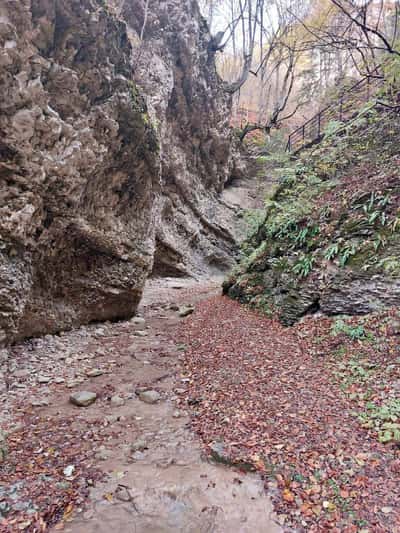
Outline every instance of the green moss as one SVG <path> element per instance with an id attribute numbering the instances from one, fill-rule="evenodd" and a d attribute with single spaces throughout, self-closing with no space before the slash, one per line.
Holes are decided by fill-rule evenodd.
<path id="1" fill-rule="evenodd" d="M 387 178 L 399 174 L 397 159 L 400 123 L 394 122 L 390 114 L 380 114 L 366 105 L 357 119 L 343 126 L 339 133 L 333 130 L 321 144 L 301 153 L 297 161 L 282 160 L 277 188 L 266 203 L 266 216 L 254 233 L 242 246 L 243 255 L 240 277 L 233 275 L 230 282 L 237 296 L 254 305 L 278 310 L 288 324 L 318 301 L 319 284 L 324 282 L 326 261 L 330 262 L 347 271 L 346 276 L 365 277 L 376 273 L 393 277 L 400 274 L 400 212 L 394 208 L 399 202 L 400 191 L 399 180 Z M 333 268 L 328 275 L 336 275 Z"/>

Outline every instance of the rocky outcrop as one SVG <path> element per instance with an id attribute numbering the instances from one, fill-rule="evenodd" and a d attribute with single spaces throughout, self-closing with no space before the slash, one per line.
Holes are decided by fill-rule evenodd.
<path id="1" fill-rule="evenodd" d="M 140 42 L 134 53 L 135 78 L 146 98 L 149 108 L 149 113 L 156 127 L 160 141 L 162 193 L 156 227 L 156 245 L 154 267 L 154 274 L 179 275 L 186 273 L 200 273 L 214 269 L 228 268 L 232 264 L 231 253 L 234 240 L 226 228 L 231 226 L 231 221 L 227 222 L 227 210 L 217 197 L 230 177 L 238 172 L 232 157 L 232 142 L 229 120 L 230 99 L 222 90 L 221 82 L 215 71 L 214 52 L 210 45 L 211 37 L 195 0 L 154 0 L 149 3 L 149 11 L 145 17 L 145 0 L 114 0 L 115 12 L 127 22 L 131 42 Z"/>
<path id="2" fill-rule="evenodd" d="M 224 283 L 224 290 L 230 296 L 272 315 L 278 315 L 284 324 L 291 325 L 306 314 L 320 312 L 328 315 L 353 314 L 365 314 L 400 304 L 400 221 L 399 217 L 400 185 L 398 159 L 400 128 L 398 116 L 374 109 L 366 112 L 344 130 L 330 136 L 318 147 L 302 153 L 300 159 L 283 169 L 281 182 L 267 209 L 265 219 L 254 236 L 243 246 L 244 258 Z"/>
<path id="3" fill-rule="evenodd" d="M 147 276 L 151 273 L 200 273 L 213 266 L 223 268 L 229 264 L 234 244 L 229 232 L 224 229 L 224 214 L 217 197 L 232 169 L 229 152 L 230 136 L 227 121 L 228 102 L 222 94 L 207 44 L 209 36 L 195 4 L 189 1 L 153 2 L 141 43 L 139 37 L 143 32 L 144 12 L 142 4 L 134 0 L 116 5 L 100 0 L 4 0 L 0 6 L 0 228 L 0 343 L 38 334 L 53 332 L 91 321 L 123 318 L 135 313 Z"/>

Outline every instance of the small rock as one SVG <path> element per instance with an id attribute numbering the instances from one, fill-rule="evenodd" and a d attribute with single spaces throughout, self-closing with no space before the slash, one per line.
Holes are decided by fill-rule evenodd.
<path id="1" fill-rule="evenodd" d="M 63 474 L 68 478 L 72 476 L 75 469 L 76 468 L 72 465 L 68 465 L 63 471 Z"/>
<path id="2" fill-rule="evenodd" d="M 140 331 L 136 331 L 132 334 L 135 336 L 142 337 L 148 336 L 148 332 L 146 331 L 138 330 Z"/>
<path id="3" fill-rule="evenodd" d="M 137 451 L 142 452 L 148 448 L 146 441 L 142 439 L 138 439 L 138 440 L 131 444 L 130 449 L 132 453 L 139 452 Z"/>
<path id="4" fill-rule="evenodd" d="M 98 368 L 93 368 L 95 369 L 90 369 L 86 371 L 87 378 L 88 377 L 92 377 L 90 378 L 97 377 L 98 377 L 104 374 L 103 370 L 102 370 Z"/>
<path id="5" fill-rule="evenodd" d="M 140 392 L 139 395 L 139 399 L 144 402 L 148 404 L 153 404 L 157 403 L 160 399 L 161 397 L 159 393 L 157 391 L 153 390 L 145 390 L 147 391 Z"/>
<path id="6" fill-rule="evenodd" d="M 180 418 L 181 416 L 181 412 L 177 410 L 175 410 L 173 414 L 173 418 Z"/>
<path id="7" fill-rule="evenodd" d="M 115 395 L 111 397 L 111 406 L 114 407 L 121 407 L 125 404 L 125 400 L 121 397 L 117 395 Z"/>
<path id="8" fill-rule="evenodd" d="M 179 308 L 179 317 L 183 318 L 188 316 L 192 314 L 194 311 L 194 307 L 192 306 L 184 306 Z"/>
<path id="9" fill-rule="evenodd" d="M 51 378 L 47 376 L 39 375 L 37 379 L 38 383 L 41 384 L 46 384 L 50 382 L 51 380 Z"/>
<path id="10" fill-rule="evenodd" d="M 49 405 L 49 401 L 45 399 L 35 399 L 31 401 L 31 406 L 34 407 L 40 407 L 47 406 Z"/>
<path id="11" fill-rule="evenodd" d="M 8 454 L 8 449 L 7 440 L 8 434 L 4 431 L 0 429 L 0 464 L 4 462 Z"/>
<path id="12" fill-rule="evenodd" d="M 138 461 L 143 460 L 145 456 L 143 452 L 138 451 L 134 453 L 133 453 L 131 457 L 134 461 Z"/>
<path id="13" fill-rule="evenodd" d="M 393 508 L 389 506 L 385 507 L 382 507 L 381 510 L 384 514 L 388 514 L 392 512 L 393 510 Z"/>
<path id="14" fill-rule="evenodd" d="M 119 415 L 109 415 L 105 417 L 104 422 L 107 424 L 113 424 L 119 421 L 120 418 Z"/>
<path id="15" fill-rule="evenodd" d="M 391 320 L 388 326 L 388 331 L 389 335 L 397 336 L 400 335 L 400 319 L 397 319 L 395 318 Z"/>
<path id="16" fill-rule="evenodd" d="M 19 378 L 25 378 L 29 376 L 30 375 L 30 371 L 27 369 L 19 369 L 21 370 L 16 370 L 13 374 L 14 377 L 18 379 Z"/>
<path id="17" fill-rule="evenodd" d="M 61 481 L 63 482 L 58 482 L 56 483 L 56 487 L 62 490 L 67 490 L 71 487 L 71 483 L 67 481 Z"/>
<path id="18" fill-rule="evenodd" d="M 4 502 L 0 502 L 0 517 L 4 517 L 5 518 L 11 510 L 11 509 L 10 505 L 7 502 L 3 501 Z"/>
<path id="19" fill-rule="evenodd" d="M 138 317 L 134 317 L 131 321 L 132 324 L 139 326 L 143 326 L 145 323 L 146 322 L 144 318 L 140 317 L 136 316 Z"/>
<path id="20" fill-rule="evenodd" d="M 55 383 L 57 384 L 61 384 L 65 382 L 64 378 L 58 377 L 56 378 L 55 379 Z"/>
<path id="21" fill-rule="evenodd" d="M 228 464 L 230 463 L 229 456 L 226 450 L 225 445 L 223 442 L 212 442 L 210 446 L 210 450 L 211 456 L 215 461 L 224 464 Z"/>
<path id="22" fill-rule="evenodd" d="M 111 451 L 106 449 L 104 446 L 101 446 L 95 455 L 95 458 L 102 461 L 108 460 L 111 454 Z"/>
<path id="23" fill-rule="evenodd" d="M 82 391 L 74 393 L 70 397 L 70 402 L 75 405 L 81 407 L 86 407 L 92 404 L 96 401 L 97 397 L 97 394 L 93 392 L 87 391 Z"/>
<path id="24" fill-rule="evenodd" d="M 9 359 L 9 354 L 8 350 L 4 349 L 1 349 L 0 352 L 0 364 L 2 364 L 6 363 Z"/>

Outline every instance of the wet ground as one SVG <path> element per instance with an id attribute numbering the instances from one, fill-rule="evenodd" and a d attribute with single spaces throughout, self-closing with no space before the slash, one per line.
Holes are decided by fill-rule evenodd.
<path id="1" fill-rule="evenodd" d="M 50 530 L 77 533 L 129 532 L 142 533 L 160 532 L 271 533 L 280 531 L 274 520 L 271 503 L 264 490 L 262 481 L 255 475 L 241 473 L 235 469 L 211 463 L 203 458 L 199 442 L 188 427 L 190 406 L 182 399 L 187 385 L 180 375 L 182 348 L 171 336 L 177 323 L 186 319 L 179 316 L 178 308 L 186 304 L 192 304 L 219 292 L 219 281 L 213 284 L 171 279 L 149 282 L 139 313 L 145 320 L 90 326 L 77 331 L 25 344 L 14 349 L 11 373 L 15 379 L 2 394 L 3 420 L 9 430 L 12 425 L 15 406 L 57 428 L 61 419 L 74 420 L 68 423 L 75 436 L 70 445 L 78 450 L 82 438 L 82 448 L 94 451 L 92 466 L 105 474 L 103 481 L 83 480 L 93 487 L 87 500 L 71 506 Z M 97 392 L 97 401 L 88 407 L 75 407 L 68 401 L 70 394 L 83 390 Z M 150 404 L 141 400 L 137 393 L 146 389 L 159 393 L 159 400 Z M 47 450 L 53 450 L 52 435 L 47 432 Z M 13 441 L 12 459 L 18 456 L 18 445 Z M 94 424 L 98 428 L 89 435 L 86 430 Z M 13 531 L 12 525 L 4 526 L 0 531 Z M 71 437 L 67 429 L 64 444 L 68 442 Z M 69 460 L 73 466 L 74 453 L 70 453 Z M 21 430 L 17 424 L 14 431 L 17 436 Z M 28 519 L 25 523 L 27 532 L 31 526 Z M 32 505 L 34 510 L 40 508 L 40 504 Z"/>

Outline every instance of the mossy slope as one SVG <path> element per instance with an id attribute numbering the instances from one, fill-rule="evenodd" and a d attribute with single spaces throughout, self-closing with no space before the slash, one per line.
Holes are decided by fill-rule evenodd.
<path id="1" fill-rule="evenodd" d="M 243 259 L 224 283 L 224 291 L 230 296 L 267 312 L 277 312 L 284 323 L 291 324 L 305 314 L 319 309 L 328 314 L 361 314 L 400 303 L 400 152 L 400 122 L 397 114 L 366 106 L 356 119 L 327 136 L 321 144 L 302 153 L 298 160 L 282 170 L 280 185 L 267 206 L 266 218 L 257 231 L 243 246 Z"/>

